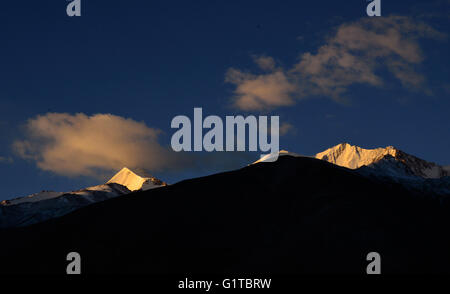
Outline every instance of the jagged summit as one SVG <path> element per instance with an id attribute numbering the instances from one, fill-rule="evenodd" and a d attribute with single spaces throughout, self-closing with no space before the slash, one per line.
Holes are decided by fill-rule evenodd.
<path id="1" fill-rule="evenodd" d="M 390 175 L 411 177 L 432 178 L 438 178 L 450 176 L 450 168 L 440 166 L 432 162 L 429 162 L 404 152 L 392 146 L 388 146 L 383 148 L 366 149 L 346 143 L 341 143 L 324 151 L 312 156 L 318 159 L 324 160 L 337 165 L 352 169 L 356 169 L 364 167 L 369 167 L 381 171 L 385 171 Z M 275 156 L 269 154 L 253 163 L 269 161 Z M 283 150 L 279 152 L 279 156 L 289 155 L 292 156 L 302 156 L 294 153 Z"/>
<path id="2" fill-rule="evenodd" d="M 146 190 L 160 186 L 165 186 L 165 183 L 151 176 L 143 177 L 135 173 L 126 167 L 124 167 L 106 183 L 115 183 L 120 184 L 126 187 L 131 191 L 141 190 Z"/>
<path id="3" fill-rule="evenodd" d="M 355 169 L 365 165 L 369 165 L 380 160 L 387 155 L 395 157 L 398 151 L 394 146 L 390 146 L 383 148 L 370 149 L 366 149 L 346 143 L 341 143 L 322 152 L 316 154 L 314 158 L 322 159 L 337 165 L 343 166 L 348 168 Z"/>
<path id="4" fill-rule="evenodd" d="M 450 175 L 449 171 L 445 168 L 434 163 L 426 161 L 404 152 L 392 146 L 388 146 L 384 148 L 366 149 L 346 143 L 342 143 L 328 149 L 315 155 L 316 158 L 328 161 L 334 164 L 353 169 L 359 168 L 363 166 L 371 166 L 375 165 L 379 166 L 388 165 L 391 167 L 394 159 L 394 161 L 402 164 L 405 172 L 410 175 L 426 178 L 438 178 Z"/>
<path id="5" fill-rule="evenodd" d="M 44 191 L 30 195 L 0 202 L 0 228 L 23 226 L 41 222 L 53 218 L 61 216 L 90 204 L 128 194 L 133 191 L 140 190 L 147 190 L 167 185 L 165 183 L 151 176 L 145 177 L 138 175 L 127 168 L 123 168 L 105 184 L 85 188 L 80 190 L 68 192 L 62 192 Z M 139 173 L 147 175 L 144 171 Z"/>

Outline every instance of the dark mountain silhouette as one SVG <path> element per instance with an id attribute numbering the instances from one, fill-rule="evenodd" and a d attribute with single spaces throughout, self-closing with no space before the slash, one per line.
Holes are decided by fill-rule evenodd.
<path id="1" fill-rule="evenodd" d="M 355 171 L 312 158 L 282 156 L 277 162 L 255 164 L 239 170 L 183 181 L 173 185 L 130 194 L 87 206 L 65 216 L 27 227 L 0 231 L 0 273 L 48 273 L 65 274 L 67 252 L 75 251 L 82 255 L 82 273 L 134 273 L 157 274 L 177 273 L 288 274 L 321 273 L 348 273 L 365 274 L 367 264 L 366 255 L 374 250 L 381 255 L 382 273 L 450 273 L 450 238 L 447 230 L 450 223 L 450 207 L 447 197 L 436 198 L 411 192 L 399 184 L 364 176 Z"/>

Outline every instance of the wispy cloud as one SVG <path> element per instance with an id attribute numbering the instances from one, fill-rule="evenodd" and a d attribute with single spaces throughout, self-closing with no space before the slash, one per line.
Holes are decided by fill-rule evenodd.
<path id="1" fill-rule="evenodd" d="M 272 57 L 266 56 L 253 56 L 254 61 L 262 70 L 273 71 L 275 70 L 276 63 L 274 59 Z"/>
<path id="2" fill-rule="evenodd" d="M 226 76 L 226 81 L 235 84 L 236 86 L 235 92 L 236 98 L 234 103 L 237 108 L 244 110 L 261 110 L 275 107 L 291 105 L 295 103 L 293 96 L 298 90 L 298 85 L 292 81 L 290 79 L 286 73 L 281 70 L 273 72 L 267 74 L 255 75 L 249 73 L 245 73 L 236 69 L 229 69 Z"/>
<path id="3" fill-rule="evenodd" d="M 84 175 L 89 176 L 95 175 L 102 171 L 117 170 L 124 166 L 146 168 L 155 171 L 175 166 L 177 157 L 166 148 L 158 144 L 158 137 L 161 132 L 157 129 L 148 127 L 144 123 L 109 114 L 98 114 L 90 116 L 81 113 L 73 115 L 65 113 L 49 113 L 27 120 L 25 139 L 14 141 L 13 146 L 14 150 L 20 157 L 33 160 L 40 169 L 63 175 L 72 176 Z"/>
<path id="4" fill-rule="evenodd" d="M 296 130 L 296 129 L 292 124 L 285 122 L 281 124 L 279 128 L 279 135 L 282 136 L 286 135 L 290 133 L 294 133 Z"/>
<path id="5" fill-rule="evenodd" d="M 426 92 L 426 78 L 415 68 L 423 61 L 424 57 L 418 42 L 420 38 L 446 39 L 446 35 L 437 31 L 425 23 L 415 21 L 410 18 L 402 16 L 392 16 L 388 17 L 364 18 L 355 22 L 342 24 L 336 30 L 315 53 L 307 52 L 301 54 L 297 63 L 288 68 L 277 67 L 273 58 L 265 56 L 254 59 L 256 63 L 264 72 L 256 74 L 233 68 L 228 70 L 226 77 L 226 81 L 235 85 L 234 105 L 238 108 L 244 110 L 261 110 L 292 105 L 299 99 L 315 96 L 326 96 L 338 101 L 342 100 L 351 85 L 356 84 L 364 84 L 375 87 L 380 87 L 384 86 L 384 80 L 377 72 L 382 69 L 387 70 L 400 82 L 402 86 L 410 90 L 422 90 Z"/>

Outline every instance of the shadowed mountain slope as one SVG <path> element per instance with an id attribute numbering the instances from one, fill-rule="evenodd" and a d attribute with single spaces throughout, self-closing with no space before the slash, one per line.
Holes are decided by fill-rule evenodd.
<path id="1" fill-rule="evenodd" d="M 156 274 L 179 273 L 244 273 L 285 274 L 318 273 L 352 273 L 365 274 L 367 252 L 376 251 L 382 255 L 382 273 L 412 273 L 449 272 L 450 259 L 448 230 L 450 210 L 447 199 L 436 199 L 414 195 L 400 186 L 365 177 L 355 171 L 312 158 L 283 156 L 276 162 L 252 165 L 239 170 L 188 180 L 169 186 L 133 193 L 91 205 L 59 218 L 27 227 L 0 231 L 2 238 L 0 245 L 0 273 L 65 273 L 67 252 L 76 251 L 82 255 L 82 273 L 139 273 Z"/>

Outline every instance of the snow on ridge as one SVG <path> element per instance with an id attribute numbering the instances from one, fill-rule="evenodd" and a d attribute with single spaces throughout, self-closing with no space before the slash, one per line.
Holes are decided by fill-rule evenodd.
<path id="1" fill-rule="evenodd" d="M 392 146 L 389 146 L 384 148 L 368 149 L 364 149 L 360 147 L 351 145 L 347 143 L 342 143 L 328 149 L 315 155 L 315 158 L 328 161 L 334 164 L 338 165 L 352 169 L 356 169 L 365 165 L 369 165 L 375 162 L 380 160 L 384 157 L 388 155 L 395 157 L 398 150 Z"/>
<path id="2" fill-rule="evenodd" d="M 450 176 L 450 166 L 443 167 L 431 162 L 426 161 L 412 155 L 406 153 L 392 146 L 388 146 L 383 148 L 366 149 L 346 143 L 341 143 L 315 155 L 312 157 L 322 160 L 344 167 L 352 169 L 357 169 L 366 166 L 370 167 L 376 165 L 378 169 L 382 166 L 392 169 L 396 166 L 397 172 L 409 176 L 413 176 L 425 178 L 440 178 L 446 176 Z M 253 164 L 268 161 L 273 161 L 275 155 L 269 154 L 254 162 Z M 283 150 L 279 152 L 279 156 L 288 155 L 297 157 L 301 155 Z M 392 159 L 403 167 L 393 165 L 391 161 Z"/>
<path id="3" fill-rule="evenodd" d="M 90 204 L 106 200 L 128 194 L 133 191 L 140 190 L 146 190 L 167 185 L 165 183 L 153 177 L 142 177 L 136 174 L 127 168 L 124 168 L 106 183 L 70 192 L 61 192 L 45 191 L 27 196 L 8 200 L 0 201 L 0 228 L 23 226 L 41 222 L 48 219 L 61 216 Z"/>
<path id="4" fill-rule="evenodd" d="M 43 192 L 35 193 L 30 195 L 9 200 L 4 200 L 0 202 L 0 205 L 14 205 L 27 202 L 36 202 L 38 201 L 50 199 L 58 197 L 64 194 L 64 192 L 46 191 L 41 191 Z"/>
<path id="5" fill-rule="evenodd" d="M 166 185 L 167 184 L 153 177 L 141 177 L 125 167 L 109 180 L 107 183 L 89 187 L 78 190 L 67 192 L 44 191 L 26 196 L 7 200 L 0 201 L 0 206 L 10 206 L 27 203 L 34 203 L 46 200 L 55 199 L 67 194 L 76 195 L 91 199 L 93 194 L 93 193 L 100 192 L 109 193 L 113 196 L 117 196 L 122 194 L 126 194 L 132 191 L 141 190 L 139 189 L 146 190 Z M 112 187 L 110 184 L 119 184 L 119 186 Z M 124 186 L 121 189 L 120 185 Z"/>
<path id="6" fill-rule="evenodd" d="M 269 162 L 274 161 L 275 154 L 269 154 L 262 156 L 260 159 L 252 163 L 253 164 L 259 163 L 262 162 Z M 285 156 L 302 157 L 299 154 L 291 152 L 285 150 L 281 150 L 280 152 L 279 150 L 278 156 Z"/>
<path id="7" fill-rule="evenodd" d="M 141 190 L 146 190 L 166 185 L 167 184 L 153 177 L 142 177 L 138 175 L 126 167 L 124 167 L 106 183 L 115 183 L 120 184 L 126 187 L 131 191 Z"/>
<path id="8" fill-rule="evenodd" d="M 315 157 L 332 163 L 338 165 L 352 169 L 356 169 L 365 166 L 370 166 L 379 162 L 388 160 L 389 158 L 393 158 L 400 163 L 402 163 L 413 175 L 424 178 L 438 178 L 450 175 L 450 172 L 444 168 L 434 163 L 429 162 L 404 152 L 392 146 L 389 146 L 384 148 L 366 149 L 346 143 L 342 143 L 315 155 Z"/>

